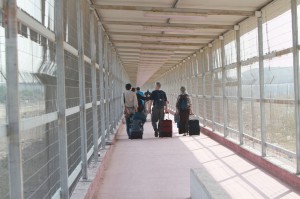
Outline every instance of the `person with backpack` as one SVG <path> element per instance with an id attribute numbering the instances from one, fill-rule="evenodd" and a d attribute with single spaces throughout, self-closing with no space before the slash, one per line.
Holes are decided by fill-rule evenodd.
<path id="1" fill-rule="evenodd" d="M 164 112 L 165 110 L 167 114 L 167 97 L 165 92 L 159 89 L 161 88 L 161 82 L 156 82 L 156 86 L 154 91 L 151 93 L 150 100 L 149 108 L 151 116 L 151 120 L 154 131 L 155 138 L 156 137 L 158 137 L 158 129 L 157 122 L 164 120 Z M 152 103 L 153 105 L 152 109 L 151 110 Z"/>
<path id="2" fill-rule="evenodd" d="M 179 134 L 183 134 L 183 136 L 186 136 L 188 131 L 188 127 L 189 115 L 192 114 L 191 103 L 190 97 L 189 96 L 186 92 L 186 88 L 182 86 L 180 89 L 181 94 L 178 96 L 176 104 L 176 113 L 174 114 L 179 114 Z"/>
<path id="3" fill-rule="evenodd" d="M 137 87 L 136 90 L 137 95 L 140 95 L 141 97 L 145 97 L 144 94 L 140 89 L 140 87 Z M 142 102 L 144 106 L 144 99 L 142 99 Z"/>
<path id="4" fill-rule="evenodd" d="M 124 106 L 124 111 L 126 122 L 126 128 L 129 139 L 130 137 L 130 127 L 131 119 L 134 113 L 137 111 L 138 107 L 138 102 L 137 97 L 135 92 L 131 91 L 131 84 L 127 83 L 125 87 L 126 88 L 126 92 L 123 94 Z"/>
<path id="5" fill-rule="evenodd" d="M 150 99 L 151 93 L 148 88 L 147 90 L 144 94 L 146 98 L 146 101 L 149 101 Z"/>
<path id="6" fill-rule="evenodd" d="M 151 92 L 150 93 L 149 89 L 144 93 L 145 97 L 145 108 L 146 108 L 145 112 L 146 114 L 150 113 L 150 109 L 149 108 Z"/>
<path id="7" fill-rule="evenodd" d="M 136 93 L 138 101 L 138 105 L 141 111 L 145 114 L 145 103 L 146 97 L 145 97 L 143 92 L 141 92 L 139 87 L 136 88 L 137 92 Z"/>

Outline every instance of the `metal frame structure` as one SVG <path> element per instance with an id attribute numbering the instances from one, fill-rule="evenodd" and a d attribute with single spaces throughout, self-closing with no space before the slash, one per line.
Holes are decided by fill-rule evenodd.
<path id="1" fill-rule="evenodd" d="M 130 80 L 129 76 L 123 66 L 131 63 L 122 61 L 119 56 L 124 48 L 140 52 L 140 48 L 129 46 L 120 46 L 120 52 L 115 50 L 114 42 L 105 31 L 105 25 L 120 24 L 119 21 L 108 21 L 102 22 L 97 11 L 101 9 L 126 10 L 134 9 L 152 13 L 152 7 L 117 7 L 98 5 L 94 5 L 89 1 L 76 0 L 77 12 L 77 34 L 78 46 L 73 46 L 65 40 L 66 31 L 64 27 L 65 1 L 55 1 L 55 32 L 50 29 L 21 9 L 17 9 L 16 0 L 6 0 L 3 8 L 8 21 L 4 24 L 6 32 L 5 43 L 6 53 L 7 113 L 7 125 L 0 125 L 0 137 L 8 138 L 9 178 L 9 197 L 24 199 L 24 191 L 22 155 L 20 138 L 23 132 L 52 123 L 57 122 L 57 130 L 59 149 L 59 187 L 51 197 L 69 199 L 69 192 L 79 178 L 88 179 L 87 166 L 92 157 L 98 162 L 98 150 L 106 148 L 106 141 L 110 141 L 111 136 L 122 116 L 122 97 L 123 85 Z M 229 132 L 240 137 L 234 142 L 246 146 L 246 141 L 250 141 L 260 146 L 262 158 L 268 156 L 268 150 L 272 150 L 285 155 L 294 159 L 296 164 L 295 173 L 300 174 L 300 84 L 298 26 L 298 16 L 297 9 L 299 2 L 295 0 L 291 0 L 291 15 L 293 46 L 288 48 L 279 50 L 268 54 L 264 53 L 264 43 L 263 20 L 261 12 L 237 11 L 231 14 L 248 17 L 253 15 L 257 16 L 258 50 L 258 56 L 245 60 L 241 60 L 240 31 L 236 29 L 236 55 L 237 59 L 235 63 L 226 64 L 226 58 L 224 37 L 227 33 L 220 35 L 221 67 L 217 68 L 213 67 L 212 58 L 212 48 L 203 44 L 170 42 L 163 52 L 172 51 L 172 47 L 179 45 L 193 47 L 201 46 L 199 51 L 195 53 L 194 49 L 181 49 L 184 55 L 191 53 L 196 55 L 188 58 L 183 62 L 171 68 L 157 80 L 161 80 L 171 102 L 170 107 L 174 109 L 178 89 L 182 85 L 186 85 L 189 89 L 193 89 L 191 93 L 198 117 L 202 120 L 203 125 L 216 131 L 216 126 L 220 125 L 224 130 L 224 138 L 231 140 Z M 57 111 L 42 114 L 37 116 L 20 119 L 19 92 L 18 34 L 18 23 L 27 27 L 51 42 L 55 43 L 55 53 L 57 93 L 56 99 Z M 284 148 L 268 142 L 266 125 L 265 104 L 269 102 L 291 104 L 295 105 L 295 118 L 296 151 L 292 152 Z M 294 99 L 269 99 L 265 97 L 264 61 L 288 54 L 293 53 Z M 80 104 L 69 108 L 66 103 L 66 85 L 65 57 L 66 51 L 78 59 L 79 92 Z M 67 116 L 80 115 L 80 142 L 81 152 L 80 161 L 70 173 L 68 161 L 69 156 L 68 151 Z M 243 132 L 243 108 L 244 102 L 256 102 L 260 104 L 260 128 L 261 140 Z M 258 62 L 260 98 L 242 98 L 242 67 Z M 223 100 L 223 124 L 216 124 L 216 109 L 215 82 L 214 75 L 218 72 L 222 72 L 222 88 L 223 96 L 218 98 Z M 217 39 L 209 35 L 193 36 L 189 35 L 167 34 L 147 33 L 109 32 L 113 35 L 133 35 L 154 38 L 175 39 L 190 38 Z M 232 29 L 240 25 L 232 26 L 217 24 L 197 25 L 173 24 L 169 23 L 148 23 L 143 25 L 148 26 L 173 29 L 182 28 L 225 28 Z M 200 10 L 176 8 L 176 4 L 173 8 L 157 8 L 161 13 L 167 15 L 171 13 L 190 15 L 200 15 L 203 11 L 208 15 L 224 14 L 225 10 Z M 229 96 L 227 88 L 229 83 L 226 72 L 231 69 L 237 69 L 237 96 Z M 229 128 L 228 116 L 230 112 L 228 105 L 231 100 L 237 100 L 238 129 Z M 92 93 L 92 103 L 86 103 L 86 89 L 85 70 L 87 64 L 91 65 Z M 93 135 L 92 148 L 88 148 L 87 127 L 87 116 L 86 111 L 92 108 L 92 131 Z M 83 25 L 89 23 L 89 31 L 90 55 L 85 52 L 84 29 Z M 148 45 L 150 42 L 140 41 L 125 41 L 121 39 L 115 43 L 138 43 Z M 83 16 L 83 4 L 90 8 L 88 15 L 89 22 Z M 141 25 L 141 23 L 127 21 L 125 25 Z M 123 54 L 123 59 L 130 60 L 133 55 Z M 177 60 L 183 58 L 174 56 L 168 66 Z M 213 100 L 211 110 L 207 105 L 209 99 Z M 146 51 L 160 48 L 142 47 Z M 208 96 L 208 87 L 209 83 L 212 94 Z M 207 75 L 213 75 L 208 83 Z M 199 93 L 198 85 L 202 87 L 202 93 Z M 97 93 L 100 93 L 100 100 L 97 99 Z M 97 78 L 99 78 L 99 87 L 97 87 Z M 100 116 L 101 124 L 98 123 Z M 98 107 L 101 111 L 97 113 Z M 97 28 L 97 35 L 94 34 Z"/>
<path id="2" fill-rule="evenodd" d="M 17 19 L 16 10 L 17 12 L 16 0 L 11 1 L 6 1 L 5 13 L 8 17 L 7 21 L 6 34 L 6 41 L 5 45 L 6 49 L 6 59 L 7 81 L 7 112 L 8 124 L 7 129 L 9 144 L 8 142 L 9 173 L 9 183 L 10 197 L 23 199 L 23 180 L 22 161 L 22 157 L 20 139 L 20 126 L 19 103 L 19 79 L 18 75 L 19 71 L 18 64 L 18 57 L 17 26 Z"/>
<path id="3" fill-rule="evenodd" d="M 7 111 L 8 125 L 0 125 L 0 132 L 1 138 L 7 135 L 9 141 L 9 177 L 10 191 L 9 196 L 12 198 L 24 198 L 23 192 L 22 156 L 21 149 L 20 134 L 24 131 L 39 127 L 56 121 L 58 122 L 59 150 L 60 187 L 52 197 L 65 199 L 69 198 L 70 189 L 81 175 L 83 179 L 88 179 L 87 165 L 92 156 L 96 162 L 98 158 L 98 146 L 105 150 L 105 137 L 115 130 L 123 114 L 121 106 L 122 85 L 129 81 L 128 76 L 120 63 L 118 55 L 110 56 L 110 65 L 108 65 L 108 54 L 103 54 L 104 45 L 102 40 L 109 37 L 104 33 L 104 28 L 96 12 L 92 9 L 89 14 L 90 18 L 90 44 L 95 44 L 90 46 L 91 58 L 84 53 L 83 32 L 83 20 L 81 4 L 89 2 L 76 1 L 78 8 L 77 23 L 78 25 L 78 48 L 75 48 L 65 41 L 63 23 L 64 1 L 55 1 L 55 27 L 56 33 L 51 31 L 35 20 L 30 17 L 27 13 L 17 8 L 16 1 L 8 1 L 5 5 L 4 10 L 8 17 L 6 41 L 7 91 Z M 20 119 L 18 96 L 18 87 L 19 83 L 18 78 L 18 63 L 17 54 L 18 50 L 17 39 L 18 32 L 17 26 L 17 22 L 25 25 L 56 44 L 57 82 L 57 101 L 57 112 L 53 112 L 30 118 Z M 81 137 L 82 159 L 72 173 L 68 173 L 67 123 L 66 118 L 77 113 L 81 113 L 81 120 L 80 127 L 82 132 Z M 64 56 L 66 51 L 79 58 L 78 65 L 80 85 L 80 97 L 81 101 L 80 106 L 75 106 L 68 109 L 66 105 L 65 70 Z M 85 103 L 85 62 L 91 64 L 92 90 L 92 103 Z M 93 146 L 89 151 L 87 147 L 86 116 L 86 110 L 92 108 L 93 112 Z M 102 121 L 106 118 L 105 116 L 110 111 L 109 107 L 113 108 L 113 112 L 111 116 L 114 120 L 107 119 L 107 124 L 104 123 L 98 124 L 97 107 L 100 107 L 100 114 Z M 108 91 L 109 87 L 104 88 L 103 79 L 105 73 L 105 83 L 112 82 L 110 96 Z M 97 27 L 93 26 L 94 19 L 99 21 Z M 104 52 L 112 53 L 112 48 L 104 50 Z M 97 100 L 97 90 L 100 94 L 100 101 Z M 97 88 L 97 75 L 99 78 L 99 83 L 100 87 Z M 98 35 L 93 34 L 96 27 L 98 30 Z M 96 45 L 100 48 L 97 55 L 96 56 Z M 98 36 L 98 44 L 95 43 L 95 36 Z M 96 57 L 99 56 L 99 63 L 96 62 Z M 101 133 L 100 138 L 98 135 L 98 129 Z M 99 68 L 99 73 L 96 73 L 96 68 Z"/>
<path id="4" fill-rule="evenodd" d="M 192 96 L 196 94 L 198 100 L 203 99 L 204 104 L 197 111 L 199 119 L 203 119 L 202 125 L 214 131 L 218 125 L 224 129 L 223 133 L 224 137 L 234 142 L 243 146 L 250 147 L 245 143 L 252 142 L 257 146 L 261 146 L 261 157 L 267 157 L 270 150 L 293 159 L 295 163 L 295 173 L 299 175 L 300 167 L 300 141 L 299 137 L 300 133 L 299 108 L 299 78 L 300 74 L 299 69 L 298 19 L 297 9 L 299 2 L 296 0 L 291 0 L 291 11 L 293 31 L 291 37 L 293 37 L 293 47 L 272 52 L 268 54 L 264 53 L 264 43 L 263 20 L 261 11 L 256 11 L 255 15 L 257 18 L 257 32 L 258 56 L 250 58 L 246 60 L 241 60 L 240 24 L 235 25 L 233 28 L 235 31 L 235 38 L 232 42 L 236 44 L 236 61 L 227 65 L 226 61 L 224 37 L 227 33 L 219 36 L 216 40 L 220 40 L 221 44 L 220 50 L 221 62 L 221 68 L 213 68 L 211 72 L 211 53 L 208 54 L 209 59 L 209 67 L 207 64 L 207 52 L 210 48 L 212 42 L 206 46 L 200 49 L 196 56 L 197 61 L 202 69 L 202 82 L 198 82 L 197 85 L 202 87 L 202 95 L 197 95 L 197 90 L 195 93 L 191 90 L 187 90 Z M 296 138 L 296 151 L 294 152 L 268 142 L 266 124 L 266 112 L 265 103 L 291 104 L 295 104 L 295 121 L 296 128 L 295 132 Z M 265 72 L 264 61 L 292 53 L 293 51 L 294 79 L 294 88 L 295 100 L 285 99 L 270 99 L 265 97 Z M 244 134 L 243 113 L 244 102 L 249 102 L 259 104 L 260 129 L 261 139 L 258 139 L 245 133 Z M 257 63 L 259 73 L 259 98 L 251 98 L 243 97 L 242 85 L 242 67 L 250 65 Z M 176 91 L 190 76 L 182 72 L 183 66 L 185 65 L 184 61 L 169 69 L 156 80 L 164 82 L 168 91 L 173 91 L 168 96 L 177 96 Z M 217 98 L 214 94 L 214 79 L 209 80 L 205 77 L 211 73 L 215 74 L 217 72 L 222 72 L 223 112 L 223 124 L 217 124 L 215 118 L 216 113 L 213 107 L 207 107 L 205 100 Z M 236 82 L 237 88 L 237 96 L 230 96 L 227 89 L 228 83 L 226 71 L 232 69 L 236 69 L 237 73 L 237 78 Z M 237 129 L 230 128 L 228 125 L 228 115 L 231 111 L 228 106 L 231 100 L 237 101 Z M 177 77 L 172 74 L 176 73 L 180 74 L 180 79 L 179 84 L 173 84 Z M 228 137 L 229 132 L 239 138 L 236 141 L 232 136 Z M 211 84 L 211 91 L 206 92 L 207 86 Z M 212 91 L 212 96 L 206 96 Z M 212 110 L 212 116 L 207 115 Z M 215 106 L 213 101 L 211 106 Z M 207 67 L 210 70 L 206 71 Z"/>

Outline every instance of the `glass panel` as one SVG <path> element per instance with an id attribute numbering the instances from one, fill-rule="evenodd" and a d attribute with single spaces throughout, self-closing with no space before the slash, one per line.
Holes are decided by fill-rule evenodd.
<path id="1" fill-rule="evenodd" d="M 77 27 L 77 17 L 76 12 L 74 12 L 76 9 L 76 3 L 73 1 L 64 0 L 64 14 L 65 18 L 64 22 L 65 32 L 65 41 L 75 48 L 76 49 L 78 48 Z"/>
<path id="2" fill-rule="evenodd" d="M 235 37 L 235 33 L 234 31 L 230 31 L 224 35 L 224 41 L 225 61 L 225 65 L 229 65 L 236 62 L 237 61 L 236 44 Z"/>
<path id="3" fill-rule="evenodd" d="M 19 7 L 36 20 L 42 24 L 47 28 L 53 31 L 54 31 L 54 22 L 55 18 L 54 13 L 54 1 L 56 0 L 44 0 L 40 1 L 32 0 L 25 0 L 27 1 L 21 0 L 17 0 L 17 6 Z"/>
<path id="4" fill-rule="evenodd" d="M 245 135 L 249 135 L 251 137 L 245 136 L 244 137 L 244 144 L 250 147 L 259 151 L 261 150 L 261 145 L 259 141 L 260 139 L 261 141 L 261 135 L 260 108 L 260 103 L 255 101 L 243 101 L 243 112 L 242 110 L 243 116 L 243 131 Z"/>
<path id="5" fill-rule="evenodd" d="M 6 124 L 7 123 L 6 118 L 6 88 L 6 60 L 5 41 L 5 30 L 4 28 L 0 26 L 0 125 Z"/>
<path id="6" fill-rule="evenodd" d="M 240 27 L 240 31 L 241 37 L 240 36 L 241 60 L 243 61 L 258 56 L 258 35 L 257 22 L 257 18 L 250 18 L 241 23 Z"/>
<path id="7" fill-rule="evenodd" d="M 274 99 L 294 99 L 294 91 L 293 84 L 294 86 L 293 80 L 294 82 L 293 73 L 293 64 L 292 62 L 293 58 L 292 54 L 288 54 L 280 57 L 277 57 L 270 60 L 265 60 L 264 64 L 265 82 L 265 98 Z"/>
<path id="8" fill-rule="evenodd" d="M 222 72 L 216 72 L 213 74 L 214 82 L 214 96 L 223 96 L 222 80 Z"/>
<path id="9" fill-rule="evenodd" d="M 5 39 L 5 30 L 1 25 L 0 28 L 0 126 L 4 126 L 7 122 L 6 109 L 6 95 L 7 91 L 6 84 L 6 60 Z M 1 198 L 5 199 L 9 199 L 9 181 L 8 154 L 8 141 L 6 136 L 0 136 L 0 194 Z M 1 23 L 2 25 L 2 20 Z"/>
<path id="10" fill-rule="evenodd" d="M 237 69 L 228 69 L 230 70 L 226 70 L 226 96 L 236 97 L 237 95 Z"/>
<path id="11" fill-rule="evenodd" d="M 237 100 L 228 100 L 228 127 L 229 127 L 237 131 L 238 129 L 238 115 L 237 104 Z"/>
<path id="12" fill-rule="evenodd" d="M 247 98 L 251 98 L 258 99 L 260 98 L 259 73 L 259 69 L 258 62 L 256 62 L 251 65 L 243 66 L 242 69 L 241 79 L 242 81 L 242 97 Z"/>
<path id="13" fill-rule="evenodd" d="M 31 37 L 26 37 L 21 34 L 18 35 L 18 47 L 19 69 L 19 86 L 20 108 L 20 117 L 23 118 L 32 117 L 56 111 L 56 75 L 55 52 L 55 44 L 44 37 L 39 35 L 35 32 L 27 28 L 28 36 Z"/>
<path id="14" fill-rule="evenodd" d="M 272 52 L 281 50 L 292 47 L 292 27 L 291 18 L 290 1 L 279 0 L 266 7 L 263 11 L 263 20 L 264 20 L 263 24 L 264 54 L 267 54 Z"/>

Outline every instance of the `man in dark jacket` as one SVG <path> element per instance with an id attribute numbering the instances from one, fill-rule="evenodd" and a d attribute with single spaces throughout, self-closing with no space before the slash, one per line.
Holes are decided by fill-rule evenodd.
<path id="1" fill-rule="evenodd" d="M 161 86 L 160 82 L 157 82 L 156 85 L 155 89 L 151 94 L 150 99 L 150 103 L 149 110 L 150 108 L 151 119 L 155 137 L 158 137 L 158 131 L 157 122 L 164 120 L 164 111 L 168 112 L 167 111 L 167 97 L 165 92 L 161 90 L 160 91 Z M 151 109 L 152 103 L 153 104 L 152 111 Z"/>

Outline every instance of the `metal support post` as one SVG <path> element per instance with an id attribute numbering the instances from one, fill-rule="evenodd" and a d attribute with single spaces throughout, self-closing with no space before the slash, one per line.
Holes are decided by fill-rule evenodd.
<path id="1" fill-rule="evenodd" d="M 261 138 L 262 156 L 265 157 L 266 155 L 266 127 L 265 112 L 264 91 L 264 69 L 263 50 L 263 32 L 262 25 L 263 21 L 261 17 L 258 17 L 258 42 L 259 62 L 259 74 L 260 94 L 260 110 L 261 130 Z"/>
<path id="2" fill-rule="evenodd" d="M 86 102 L 85 95 L 85 74 L 84 53 L 83 32 L 83 18 L 82 7 L 82 2 L 81 0 L 77 0 L 76 2 L 77 8 L 76 6 L 77 12 L 77 24 L 78 46 L 78 61 L 79 83 L 80 105 L 80 121 L 81 143 L 81 152 L 82 176 L 83 180 L 88 178 L 87 171 L 87 142 L 86 121 L 86 110 L 85 106 Z"/>
<path id="3" fill-rule="evenodd" d="M 291 0 L 291 6 L 292 20 L 293 50 L 293 57 L 294 77 L 294 82 L 295 102 L 295 117 L 296 123 L 295 121 L 296 127 L 296 158 L 297 156 L 296 165 L 296 174 L 300 174 L 300 84 L 299 77 L 300 79 L 299 60 L 299 51 L 298 44 L 299 46 L 298 35 L 298 16 L 297 9 L 298 5 L 297 4 L 297 0 Z"/>
<path id="4" fill-rule="evenodd" d="M 110 63 L 111 65 L 110 59 L 111 51 L 110 47 L 110 43 L 108 40 L 107 45 L 107 53 L 106 60 L 108 60 L 104 63 L 106 63 L 106 84 L 107 86 L 105 92 L 106 90 L 106 115 L 107 121 L 106 125 L 107 133 L 107 140 L 109 141 L 111 140 L 110 136 L 111 132 L 111 126 L 110 109 L 110 88 L 111 90 L 110 85 Z"/>
<path id="5" fill-rule="evenodd" d="M 22 161 L 22 157 L 20 139 L 19 97 L 19 80 L 18 57 L 18 47 L 17 36 L 18 32 L 17 25 L 17 18 L 16 13 L 17 11 L 16 0 L 6 0 L 5 11 L 7 17 L 5 45 L 6 51 L 6 61 L 7 101 L 7 107 L 8 129 L 7 127 L 8 135 L 8 155 L 9 177 L 9 184 L 10 198 L 23 199 L 23 180 Z"/>
<path id="6" fill-rule="evenodd" d="M 238 98 L 237 104 L 238 112 L 238 121 L 239 139 L 240 145 L 243 145 L 244 141 L 243 137 L 243 122 L 242 101 L 242 92 L 241 73 L 241 66 L 240 47 L 240 33 L 239 26 L 237 25 L 235 26 L 236 40 L 236 44 L 237 62 L 237 70 L 238 88 L 238 94 L 237 92 Z"/>
<path id="7" fill-rule="evenodd" d="M 200 52 L 202 53 L 202 81 L 203 101 L 204 99 L 203 104 L 203 125 L 205 126 L 207 125 L 206 118 L 207 114 L 206 101 L 206 87 L 205 83 L 206 85 L 205 78 L 205 73 L 206 69 L 205 71 L 206 60 L 205 51 Z"/>
<path id="8" fill-rule="evenodd" d="M 97 90 L 96 63 L 96 52 L 95 35 L 94 28 L 95 30 L 94 23 L 94 18 L 95 18 L 93 9 L 90 9 L 90 38 L 91 58 L 91 68 L 92 88 L 92 102 L 93 122 L 93 139 L 94 161 L 97 162 L 98 160 L 98 127 L 97 98 Z"/>
<path id="9" fill-rule="evenodd" d="M 212 108 L 211 106 L 212 110 L 212 131 L 215 131 L 215 100 L 214 83 L 215 82 L 214 79 L 213 62 L 212 54 L 213 48 L 212 50 L 212 46 L 210 43 L 209 48 L 209 64 L 210 64 L 209 68 L 211 75 L 211 98 Z"/>
<path id="10" fill-rule="evenodd" d="M 65 82 L 65 73 L 64 50 L 64 34 L 63 21 L 64 1 L 55 1 L 55 16 L 56 26 L 55 30 L 56 36 L 56 56 L 57 74 L 56 72 L 57 78 L 57 96 L 58 118 L 58 125 L 59 147 L 59 156 L 60 178 L 60 186 L 61 188 L 60 193 L 61 199 L 69 199 L 68 173 L 68 169 L 67 138 L 66 115 L 66 105 Z"/>
<path id="11" fill-rule="evenodd" d="M 195 79 L 194 83 L 195 91 L 195 100 L 196 104 L 195 109 L 196 107 L 196 113 L 198 116 L 198 117 L 200 116 L 199 111 L 199 90 L 198 88 L 199 84 L 198 71 L 199 73 L 198 68 L 198 60 L 196 56 L 195 55 L 194 66 L 194 71 Z"/>
<path id="12" fill-rule="evenodd" d="M 104 75 L 105 86 L 104 90 L 105 96 L 105 102 L 104 106 L 105 114 L 105 138 L 109 140 L 109 127 L 108 123 L 109 119 L 108 110 L 109 97 L 108 96 L 108 74 L 108 44 L 109 46 L 107 39 L 105 39 L 104 42 L 104 59 L 105 77 Z"/>
<path id="13" fill-rule="evenodd" d="M 100 23 L 98 21 L 98 36 L 99 56 L 99 81 L 100 89 L 99 87 L 100 95 L 100 112 L 101 122 L 100 126 L 101 130 L 101 149 L 105 149 L 105 132 L 104 123 L 105 119 L 104 110 L 104 95 L 103 72 L 103 64 L 104 66 L 103 57 L 103 47 L 104 49 L 103 40 L 102 27 Z"/>
<path id="14" fill-rule="evenodd" d="M 225 37 L 221 36 L 219 38 L 221 41 L 221 50 L 222 70 L 222 81 L 223 99 L 223 118 L 224 122 L 223 126 L 224 130 L 224 137 L 227 137 L 228 135 L 227 126 L 228 128 L 228 102 L 226 92 L 226 76 L 225 61 L 225 57 L 224 38 Z"/>

